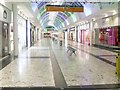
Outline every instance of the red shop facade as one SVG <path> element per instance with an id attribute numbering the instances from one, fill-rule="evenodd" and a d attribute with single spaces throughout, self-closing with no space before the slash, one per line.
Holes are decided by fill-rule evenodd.
<path id="1" fill-rule="evenodd" d="M 100 28 L 99 31 L 99 43 L 101 44 L 105 44 L 111 46 L 119 46 L 120 45 L 118 39 L 119 35 L 118 37 L 118 26 L 116 26 L 114 27 Z"/>

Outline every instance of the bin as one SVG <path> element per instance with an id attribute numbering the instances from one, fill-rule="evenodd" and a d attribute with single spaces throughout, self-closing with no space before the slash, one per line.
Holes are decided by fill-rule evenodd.
<path id="1" fill-rule="evenodd" d="M 116 73 L 119 79 L 120 77 L 120 54 L 119 52 L 116 56 Z"/>

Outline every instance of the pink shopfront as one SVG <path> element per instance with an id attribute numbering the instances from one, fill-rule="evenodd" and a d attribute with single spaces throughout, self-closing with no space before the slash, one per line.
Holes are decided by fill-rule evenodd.
<path id="1" fill-rule="evenodd" d="M 117 46 L 118 44 L 118 27 L 116 26 L 117 27 L 113 27 L 101 28 L 99 30 L 99 43 L 102 44 L 106 44 L 110 46 Z"/>
<path id="2" fill-rule="evenodd" d="M 78 37 L 78 41 L 83 44 L 88 45 L 90 45 L 90 28 L 89 30 L 90 23 L 88 22 L 84 24 L 79 26 Z"/>
<path id="3" fill-rule="evenodd" d="M 90 31 L 88 30 L 81 30 L 77 33 L 79 33 L 79 42 L 83 44 L 90 45 Z"/>

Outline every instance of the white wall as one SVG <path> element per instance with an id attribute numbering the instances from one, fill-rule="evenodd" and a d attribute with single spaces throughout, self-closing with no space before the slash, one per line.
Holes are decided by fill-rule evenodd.
<path id="1" fill-rule="evenodd" d="M 94 22 L 94 28 L 101 28 L 105 27 L 116 26 L 120 25 L 119 23 L 118 25 L 118 16 L 116 15 L 114 16 L 112 16 L 107 18 L 99 19 Z"/>
<path id="2" fill-rule="evenodd" d="M 11 23 L 11 11 L 5 7 L 0 4 L 0 20 L 6 22 Z M 4 11 L 8 12 L 7 13 L 7 18 L 5 19 L 6 18 L 2 18 L 4 17 L 3 14 Z"/>
<path id="3" fill-rule="evenodd" d="M 6 7 L 11 10 L 12 10 L 12 3 L 10 2 L 5 2 L 5 0 L 0 0 L 0 4 L 4 5 Z"/>

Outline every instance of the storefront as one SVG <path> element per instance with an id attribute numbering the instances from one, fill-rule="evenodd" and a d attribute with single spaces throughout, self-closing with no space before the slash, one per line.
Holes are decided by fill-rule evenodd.
<path id="1" fill-rule="evenodd" d="M 35 33 L 34 35 L 35 31 L 35 27 L 31 22 L 30 25 L 30 46 L 33 46 L 35 42 L 34 43 L 35 39 L 35 35 L 34 37 Z"/>
<path id="2" fill-rule="evenodd" d="M 120 25 L 118 28 L 118 46 L 120 46 Z"/>
<path id="3" fill-rule="evenodd" d="M 78 27 L 78 42 L 82 43 L 83 44 L 90 45 L 90 35 L 89 24 L 85 24 Z"/>
<path id="4" fill-rule="evenodd" d="M 94 28 L 94 35 L 93 33 L 94 37 L 93 37 L 95 42 L 94 43 L 94 44 L 100 46 L 98 45 L 102 46 L 106 46 L 108 47 L 113 46 L 111 47 L 112 49 L 114 45 L 114 47 L 118 48 L 116 47 L 120 46 L 119 42 L 120 44 L 120 38 L 119 40 L 120 37 L 119 30 L 120 32 L 118 20 L 118 15 L 116 14 L 114 15 L 113 15 L 109 17 L 100 18 L 100 19 L 94 21 L 94 26 L 95 30 Z"/>
<path id="5" fill-rule="evenodd" d="M 108 45 L 111 46 L 118 46 L 118 27 L 116 26 L 114 27 L 100 28 L 99 31 L 99 43 L 102 44 Z"/>
<path id="6" fill-rule="evenodd" d="M 69 29 L 69 34 L 68 37 L 69 35 L 69 40 L 75 41 L 76 36 L 75 33 L 75 27 L 73 27 Z"/>
<path id="7" fill-rule="evenodd" d="M 9 44 L 10 46 L 10 30 L 11 16 L 11 11 L 5 7 L 1 5 L 0 6 L 0 16 L 1 14 L 0 19 L 0 59 L 4 57 L 9 55 L 10 51 L 9 46 L 10 48 Z"/>

